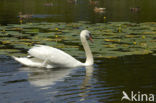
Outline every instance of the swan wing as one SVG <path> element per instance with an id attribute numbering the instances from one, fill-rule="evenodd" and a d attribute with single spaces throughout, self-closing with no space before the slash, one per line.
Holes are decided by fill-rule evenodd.
<path id="1" fill-rule="evenodd" d="M 47 64 L 48 65 L 43 65 L 44 61 L 36 58 L 20 57 L 11 56 L 15 59 L 15 60 L 22 64 L 26 66 L 35 67 L 42 67 L 51 68 L 55 68 L 51 65 Z"/>
<path id="2" fill-rule="evenodd" d="M 42 45 L 37 45 L 33 47 L 28 51 L 29 55 L 30 55 L 41 60 L 46 61 L 47 61 L 47 63 L 56 67 L 60 66 L 67 67 L 73 67 L 83 64 L 68 54 L 56 48 L 48 46 Z"/>
<path id="3" fill-rule="evenodd" d="M 30 59 L 26 57 L 22 57 L 18 58 L 19 57 L 12 56 L 14 59 L 24 65 L 34 67 L 41 67 L 43 61 L 36 59 Z"/>

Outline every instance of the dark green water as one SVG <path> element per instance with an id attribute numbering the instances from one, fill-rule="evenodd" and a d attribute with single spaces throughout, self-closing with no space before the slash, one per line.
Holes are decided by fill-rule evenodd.
<path id="1" fill-rule="evenodd" d="M 103 7 L 107 8 L 105 13 L 101 14 L 93 12 L 94 6 L 89 4 L 89 0 L 80 0 L 76 3 L 70 3 L 65 0 L 0 0 L 0 24 L 6 25 L 8 26 L 0 26 L 0 103 L 149 103 L 149 101 L 137 102 L 125 100 L 121 101 L 124 91 L 130 96 L 132 91 L 138 94 L 155 94 L 156 88 L 156 62 L 155 64 L 156 59 L 155 55 L 156 51 L 156 27 L 155 0 L 99 0 L 99 4 L 98 7 Z M 63 50 L 81 61 L 85 61 L 84 51 L 81 45 L 78 34 L 84 29 L 89 29 L 93 34 L 94 39 L 94 44 L 89 43 L 93 53 L 95 62 L 94 66 L 77 68 L 57 68 L 51 69 L 26 67 L 18 63 L 9 56 L 13 55 L 20 56 L 25 56 L 29 48 L 36 44 L 40 44 L 52 46 Z M 23 11 L 23 14 L 32 14 L 32 18 L 24 20 L 22 25 L 19 25 L 18 13 Z M 136 8 L 136 7 L 140 8 L 138 12 L 134 12 L 130 11 L 130 8 Z M 45 6 L 45 3 L 50 3 L 52 2 L 54 6 Z M 106 20 L 103 19 L 105 15 Z M 46 23 L 40 23 L 42 22 L 48 22 Z M 88 22 L 81 22 L 86 21 Z"/>
<path id="2" fill-rule="evenodd" d="M 39 22 L 43 21 L 54 22 L 71 22 L 87 20 L 95 23 L 98 22 L 104 22 L 103 17 L 106 16 L 108 21 L 126 21 L 137 22 L 152 21 L 156 21 L 156 13 L 155 15 L 156 7 L 155 5 L 156 1 L 154 0 L 104 0 L 96 0 L 100 2 L 96 5 L 90 5 L 89 0 L 79 0 L 75 3 L 70 3 L 71 0 L 21 0 L 16 0 L 12 1 L 8 0 L 1 0 L 0 3 L 0 24 L 20 23 L 17 21 L 19 21 L 17 17 L 19 12 L 21 12 L 24 14 L 31 14 L 34 16 L 29 20 L 27 21 L 32 22 Z M 106 12 L 102 14 L 95 13 L 93 9 L 94 9 L 95 6 L 99 7 L 103 7 L 106 8 Z M 139 8 L 138 12 L 134 12 L 129 9 L 132 8 Z M 44 6 L 48 3 L 52 3 L 54 5 L 50 6 Z"/>

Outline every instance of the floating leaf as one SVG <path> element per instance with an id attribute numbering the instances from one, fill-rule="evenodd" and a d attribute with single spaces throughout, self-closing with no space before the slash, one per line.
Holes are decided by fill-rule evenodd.
<path id="1" fill-rule="evenodd" d="M 79 34 L 81 30 L 88 29 L 93 34 L 93 38 L 94 42 L 93 44 L 89 43 L 89 44 L 94 55 L 94 57 L 107 58 L 111 58 L 128 55 L 136 55 L 140 54 L 143 55 L 151 53 L 154 53 L 156 50 L 156 23 L 154 22 L 139 23 L 122 22 L 118 22 L 100 23 L 92 24 L 88 22 L 79 21 L 81 22 L 73 23 L 48 23 L 44 22 L 40 23 L 30 23 L 18 25 L 19 24 L 10 24 L 6 26 L 1 26 L 0 29 L 0 53 L 8 55 L 12 54 L 17 55 L 25 55 L 25 51 L 26 51 L 36 44 L 48 45 L 51 46 L 61 49 L 70 54 L 74 56 L 85 56 L 84 50 L 80 40 Z M 14 51 L 10 51 L 11 48 Z"/>

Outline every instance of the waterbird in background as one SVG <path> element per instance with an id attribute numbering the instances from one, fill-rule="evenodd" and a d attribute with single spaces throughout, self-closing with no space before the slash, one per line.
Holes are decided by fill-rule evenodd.
<path id="1" fill-rule="evenodd" d="M 32 14 L 22 14 L 22 12 L 19 12 L 19 18 L 21 19 L 25 19 L 32 18 Z"/>
<path id="2" fill-rule="evenodd" d="M 86 62 L 84 63 L 81 62 L 75 59 L 75 58 L 61 50 L 53 47 L 42 45 L 37 45 L 33 47 L 28 51 L 29 55 L 26 57 L 17 57 L 13 56 L 14 59 L 20 63 L 26 66 L 35 67 L 43 67 L 48 68 L 65 67 L 71 67 L 88 66 L 93 65 L 94 62 L 92 53 L 88 44 L 87 39 L 88 39 L 92 42 L 93 42 L 92 37 L 90 31 L 86 30 L 82 30 L 80 34 L 80 38 L 84 49 L 85 50 L 86 58 Z"/>
<path id="3" fill-rule="evenodd" d="M 91 0 L 89 1 L 90 5 L 94 5 L 92 6 L 96 5 L 99 5 L 99 1 L 95 1 Z"/>
<path id="4" fill-rule="evenodd" d="M 138 7 L 137 7 L 130 8 L 130 11 L 133 12 L 139 12 L 140 10 L 140 8 Z"/>
<path id="5" fill-rule="evenodd" d="M 73 4 L 77 4 L 78 2 L 78 0 L 67 0 L 68 3 Z"/>
<path id="6" fill-rule="evenodd" d="M 94 10 L 95 13 L 104 13 L 106 9 L 107 8 L 101 8 L 95 7 Z"/>
<path id="7" fill-rule="evenodd" d="M 49 7 L 51 7 L 55 4 L 51 3 L 45 3 L 44 6 Z"/>
<path id="8" fill-rule="evenodd" d="M 32 18 L 32 14 L 22 14 L 22 12 L 19 12 L 19 17 L 18 15 L 20 24 L 24 24 L 23 23 L 24 20 L 28 20 L 28 19 Z"/>

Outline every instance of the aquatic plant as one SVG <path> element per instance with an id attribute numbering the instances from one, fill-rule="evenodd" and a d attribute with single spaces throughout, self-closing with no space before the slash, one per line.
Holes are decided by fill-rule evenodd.
<path id="1" fill-rule="evenodd" d="M 34 45 L 37 44 L 42 44 L 51 46 L 59 48 L 74 56 L 76 56 L 83 57 L 84 55 L 83 49 L 79 40 L 79 32 L 84 29 L 87 29 L 92 32 L 93 36 L 94 42 L 91 46 L 93 52 L 95 57 L 102 58 L 110 58 L 128 55 L 140 55 L 151 54 L 155 55 L 156 47 L 156 34 L 155 30 L 156 23 L 154 22 L 148 22 L 137 24 L 138 23 L 122 22 L 116 22 L 102 23 L 90 24 L 89 22 L 79 21 L 81 22 L 73 23 L 45 23 L 47 22 L 39 23 L 30 23 L 18 25 L 19 24 L 10 24 L 6 26 L 0 26 L 0 54 L 11 55 L 16 55 L 20 56 L 25 54 L 26 51 Z"/>

